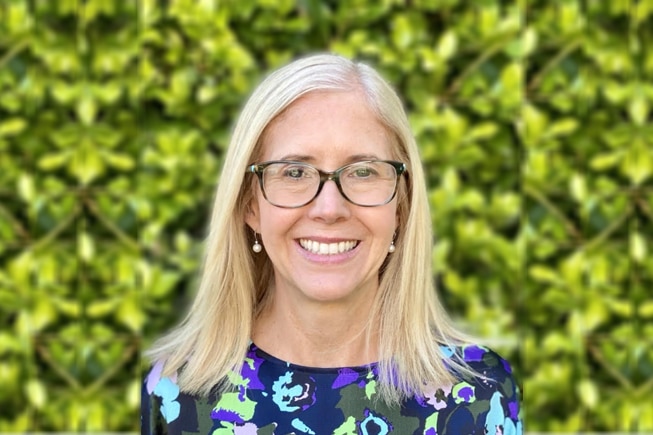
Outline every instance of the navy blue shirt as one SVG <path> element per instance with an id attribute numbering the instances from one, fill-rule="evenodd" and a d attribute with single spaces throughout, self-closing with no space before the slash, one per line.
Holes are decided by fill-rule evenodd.
<path id="1" fill-rule="evenodd" d="M 143 435 L 232 434 L 315 434 L 426 434 L 430 435 L 503 434 L 522 434 L 522 423 L 519 416 L 519 392 L 509 364 L 493 351 L 481 346 L 467 346 L 455 349 L 443 348 L 444 353 L 449 357 L 458 351 L 469 366 L 485 378 L 460 379 L 451 384 L 434 387 L 425 396 L 409 398 L 399 406 L 391 407 L 377 399 L 377 365 L 329 369 L 304 367 L 284 362 L 266 353 L 252 344 L 248 352 L 240 373 L 232 373 L 229 378 L 234 387 L 234 391 L 200 397 L 181 392 L 176 382 L 176 377 L 161 377 L 162 364 L 156 364 L 143 383 L 141 413 Z"/>

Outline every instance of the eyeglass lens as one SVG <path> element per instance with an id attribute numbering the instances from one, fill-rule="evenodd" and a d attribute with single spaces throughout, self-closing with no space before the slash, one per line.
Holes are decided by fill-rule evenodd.
<path id="1" fill-rule="evenodd" d="M 318 193 L 322 179 L 328 179 L 328 173 L 321 176 L 319 170 L 308 164 L 297 162 L 277 162 L 266 165 L 262 173 L 262 182 L 264 193 L 268 201 L 275 205 L 283 207 L 297 207 L 302 206 L 312 201 Z M 347 165 L 335 171 L 331 178 L 338 180 L 341 193 L 352 203 L 363 206 L 373 206 L 385 204 L 394 197 L 397 180 L 397 172 L 394 166 L 388 162 L 378 161 L 360 162 Z"/>

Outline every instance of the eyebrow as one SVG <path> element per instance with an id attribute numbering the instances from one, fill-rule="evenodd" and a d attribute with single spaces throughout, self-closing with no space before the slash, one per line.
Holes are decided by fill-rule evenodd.
<path id="1" fill-rule="evenodd" d="M 289 154 L 281 157 L 279 160 L 286 160 L 303 162 L 310 163 L 315 163 L 315 158 L 309 155 L 299 154 Z M 349 163 L 358 161 L 373 160 L 381 160 L 378 156 L 374 154 L 355 154 L 347 157 L 346 162 Z"/>

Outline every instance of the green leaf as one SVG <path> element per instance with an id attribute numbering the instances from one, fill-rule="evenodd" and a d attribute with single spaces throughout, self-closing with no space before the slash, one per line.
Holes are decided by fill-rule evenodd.
<path id="1" fill-rule="evenodd" d="M 138 380 L 134 380 L 127 386 L 125 394 L 125 400 L 129 407 L 134 410 L 138 408 L 141 402 L 141 382 Z"/>
<path id="2" fill-rule="evenodd" d="M 590 167 L 595 170 L 599 171 L 603 171 L 611 168 L 619 164 L 625 153 L 621 149 L 616 151 L 607 153 L 596 153 L 590 161 Z"/>
<path id="3" fill-rule="evenodd" d="M 577 383 L 576 388 L 577 393 L 581 403 L 590 409 L 594 409 L 597 405 L 600 398 L 599 391 L 596 384 L 591 380 L 587 379 L 583 379 Z"/>
<path id="4" fill-rule="evenodd" d="M 601 325 L 605 323 L 608 318 L 609 313 L 607 308 L 603 301 L 599 298 L 594 298 L 584 307 L 583 314 L 583 327 L 585 331 L 592 331 Z"/>
<path id="5" fill-rule="evenodd" d="M 539 110 L 534 106 L 529 104 L 525 104 L 521 111 L 521 121 L 522 125 L 521 127 L 525 142 L 527 146 L 531 147 L 535 146 L 540 139 L 545 133 L 548 123 L 546 115 Z"/>
<path id="6" fill-rule="evenodd" d="M 70 317 L 79 318 L 82 312 L 81 306 L 79 301 L 73 300 L 69 300 L 61 298 L 53 298 L 52 301 L 58 310 L 62 313 Z"/>
<path id="7" fill-rule="evenodd" d="M 45 385 L 41 381 L 34 379 L 30 379 L 25 385 L 25 393 L 30 404 L 37 409 L 42 409 L 45 405 L 47 401 L 47 391 Z"/>
<path id="8" fill-rule="evenodd" d="M 582 288 L 582 279 L 584 272 L 586 263 L 585 256 L 582 251 L 577 251 L 562 262 L 561 273 L 568 287 L 575 290 Z"/>
<path id="9" fill-rule="evenodd" d="M 636 138 L 630 147 L 621 163 L 621 170 L 624 175 L 629 178 L 632 183 L 638 185 L 644 182 L 653 172 L 653 154 L 647 145 L 647 144 Z"/>
<path id="10" fill-rule="evenodd" d="M 548 355 L 556 355 L 560 353 L 570 353 L 573 349 L 571 343 L 566 335 L 558 331 L 552 331 L 551 333 L 547 334 L 543 341 L 542 346 L 542 350 Z"/>
<path id="11" fill-rule="evenodd" d="M 4 332 L 0 332 L 0 355 L 4 355 L 14 353 L 19 353 L 21 350 L 21 346 L 19 340 L 14 336 L 8 333 L 3 331 Z M 2 380 L 2 375 L 0 375 L 0 380 Z"/>
<path id="12" fill-rule="evenodd" d="M 466 141 L 470 141 L 483 140 L 489 139 L 495 136 L 498 132 L 499 128 L 497 124 L 493 122 L 483 122 L 485 123 L 480 123 L 473 127 L 469 133 L 465 138 Z"/>
<path id="13" fill-rule="evenodd" d="M 649 103 L 647 99 L 642 95 L 638 95 L 630 101 L 628 108 L 629 115 L 635 125 L 641 126 L 645 125 L 649 115 Z"/>
<path id="14" fill-rule="evenodd" d="M 196 97 L 197 101 L 201 104 L 205 104 L 210 102 L 214 100 L 218 97 L 218 88 L 214 83 L 209 85 L 204 85 L 199 88 L 197 92 Z"/>
<path id="15" fill-rule="evenodd" d="M 536 47 L 537 43 L 537 33 L 533 27 L 527 27 L 520 36 L 514 39 L 506 45 L 505 50 L 512 59 L 522 59 L 530 55 Z"/>
<path id="16" fill-rule="evenodd" d="M 573 198 L 577 201 L 581 203 L 585 202 L 588 196 L 588 191 L 586 177 L 581 174 L 575 173 L 572 177 L 570 181 L 570 191 Z"/>
<path id="17" fill-rule="evenodd" d="M 25 293 L 30 289 L 31 285 L 30 274 L 34 260 L 33 253 L 29 250 L 25 250 L 8 262 L 8 276 L 13 282 L 20 293 Z"/>
<path id="18" fill-rule="evenodd" d="M 619 81 L 613 80 L 607 80 L 603 82 L 602 90 L 601 89 L 607 100 L 617 105 L 620 105 L 628 99 L 632 93 L 631 87 Z"/>
<path id="19" fill-rule="evenodd" d="M 455 193 L 459 191 L 460 187 L 460 180 L 458 174 L 456 170 L 452 168 L 447 168 L 445 171 L 443 176 L 442 187 L 446 190 L 451 193 Z"/>
<path id="20" fill-rule="evenodd" d="M 177 252 L 184 253 L 188 252 L 192 245 L 192 241 L 186 232 L 176 232 L 174 239 L 174 245 Z"/>
<path id="21" fill-rule="evenodd" d="M 38 299 L 38 300 L 31 314 L 30 325 L 33 331 L 41 331 L 55 320 L 57 316 L 56 310 L 51 300 L 43 297 Z"/>
<path id="22" fill-rule="evenodd" d="M 81 145 L 76 151 L 69 165 L 69 171 L 84 185 L 88 184 L 91 182 L 104 172 L 105 166 L 97 150 L 93 147 Z"/>
<path id="23" fill-rule="evenodd" d="M 458 40 L 456 34 L 452 31 L 448 31 L 443 33 L 438 42 L 436 50 L 441 59 L 446 60 L 452 57 L 456 52 L 458 44 Z"/>
<path id="24" fill-rule="evenodd" d="M 511 108 L 515 108 L 520 107 L 523 102 L 522 93 L 522 89 L 524 88 L 523 77 L 523 65 L 518 62 L 513 62 L 502 69 L 500 79 L 501 86 L 497 88 L 498 97 L 504 107 Z"/>
<path id="25" fill-rule="evenodd" d="M 545 267 L 540 265 L 532 265 L 528 270 L 529 276 L 538 281 L 549 283 L 560 283 L 560 277 L 558 272 L 550 268 Z"/>
<path id="26" fill-rule="evenodd" d="M 578 126 L 578 122 L 576 119 L 569 118 L 554 122 L 550 126 L 547 131 L 547 137 L 565 136 L 570 134 L 577 130 Z"/>
<path id="27" fill-rule="evenodd" d="M 109 166 L 125 171 L 129 171 L 135 167 L 135 162 L 132 156 L 126 154 L 110 152 L 103 152 L 102 156 Z"/>
<path id="28" fill-rule="evenodd" d="M 81 259 L 85 262 L 89 262 L 94 257 L 95 253 L 95 244 L 92 237 L 86 232 L 81 232 L 78 236 L 78 254 Z"/>
<path id="29" fill-rule="evenodd" d="M 102 299 L 94 301 L 88 306 L 86 310 L 86 314 L 92 318 L 96 318 L 105 316 L 114 312 L 120 300 L 116 298 L 110 299 Z"/>
<path id="30" fill-rule="evenodd" d="M 7 137 L 16 135 L 24 131 L 27 126 L 27 122 L 22 118 L 14 117 L 15 118 L 10 118 L 0 122 L 0 137 Z"/>
<path id="31" fill-rule="evenodd" d="M 400 49 L 406 49 L 412 44 L 414 36 L 413 37 L 412 25 L 407 16 L 403 14 L 398 14 L 394 19 L 392 23 L 392 39 L 394 46 Z"/>
<path id="32" fill-rule="evenodd" d="M 609 307 L 612 312 L 623 318 L 627 319 L 632 317 L 635 311 L 634 307 L 632 302 L 624 300 L 614 298 L 609 301 Z"/>
<path id="33" fill-rule="evenodd" d="M 37 165 L 39 169 L 46 171 L 50 171 L 61 167 L 67 164 L 73 153 L 69 150 L 59 151 L 61 152 L 50 153 L 46 154 L 39 158 Z"/>
<path id="34" fill-rule="evenodd" d="M 134 332 L 140 332 L 145 322 L 145 315 L 137 303 L 133 296 L 126 296 L 120 304 L 117 310 L 116 315 L 117 320 Z"/>
<path id="35" fill-rule="evenodd" d="M 653 301 L 644 301 L 644 302 L 640 304 L 637 311 L 641 317 L 649 319 L 653 318 Z"/>
<path id="36" fill-rule="evenodd" d="M 642 234 L 636 231 L 632 231 L 630 235 L 630 241 L 629 248 L 630 256 L 635 262 L 640 263 L 646 259 L 648 250 L 646 240 Z"/>
<path id="37" fill-rule="evenodd" d="M 34 200 L 35 196 L 35 192 L 34 179 L 31 175 L 25 174 L 21 174 L 18 180 L 18 191 L 21 198 L 26 202 L 30 202 Z"/>
<path id="38" fill-rule="evenodd" d="M 98 106 L 94 98 L 90 95 L 86 95 L 78 101 L 76 108 L 77 115 L 83 125 L 89 126 L 92 125 L 96 118 L 98 110 Z"/>
<path id="39" fill-rule="evenodd" d="M 455 147 L 462 141 L 465 136 L 468 126 L 466 119 L 454 110 L 450 108 L 443 110 L 442 119 L 448 138 L 446 146 Z"/>

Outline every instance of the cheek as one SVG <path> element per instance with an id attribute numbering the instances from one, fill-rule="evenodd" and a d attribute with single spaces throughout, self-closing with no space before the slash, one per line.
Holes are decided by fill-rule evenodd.
<path id="1" fill-rule="evenodd" d="M 370 214 L 361 219 L 368 224 L 368 230 L 372 233 L 377 240 L 383 240 L 384 244 L 387 238 L 388 244 L 397 228 L 398 216 L 398 212 L 396 207 L 388 207 L 388 209 L 383 211 L 383 213 L 376 213 Z"/>
<path id="2" fill-rule="evenodd" d="M 396 202 L 396 198 L 389 206 L 385 213 L 384 220 L 388 226 L 392 227 L 393 229 L 396 228 L 399 216 L 399 210 L 397 200 Z"/>
<path id="3" fill-rule="evenodd" d="M 280 209 L 269 204 L 265 199 L 260 199 L 264 202 L 259 202 L 259 220 L 262 236 L 271 239 L 284 235 L 298 219 L 297 211 L 293 210 Z"/>

